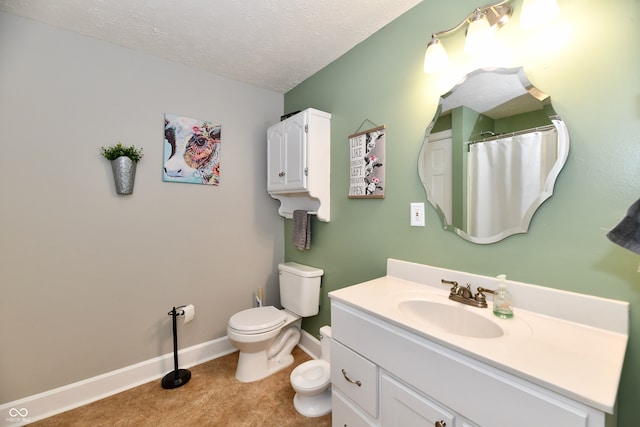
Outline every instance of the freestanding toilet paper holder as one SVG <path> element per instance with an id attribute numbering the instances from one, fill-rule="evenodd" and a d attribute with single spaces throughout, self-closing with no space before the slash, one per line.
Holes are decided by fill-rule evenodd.
<path id="1" fill-rule="evenodd" d="M 175 307 L 167 314 L 172 316 L 173 332 L 174 362 L 174 371 L 170 372 L 163 377 L 162 382 L 162 387 L 166 389 L 172 389 L 180 387 L 188 382 L 191 377 L 190 371 L 186 369 L 178 369 L 177 328 L 176 317 L 185 315 L 184 306 Z"/>

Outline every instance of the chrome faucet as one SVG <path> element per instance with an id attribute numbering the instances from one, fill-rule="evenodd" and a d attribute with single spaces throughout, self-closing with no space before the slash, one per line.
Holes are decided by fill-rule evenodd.
<path id="1" fill-rule="evenodd" d="M 477 292 L 474 296 L 471 290 L 470 284 L 468 284 L 464 287 L 459 285 L 458 282 L 441 279 L 442 284 L 452 285 L 448 299 L 458 302 L 480 308 L 486 308 L 487 306 L 486 298 L 483 292 L 492 293 L 495 291 L 480 287 L 477 288 Z"/>

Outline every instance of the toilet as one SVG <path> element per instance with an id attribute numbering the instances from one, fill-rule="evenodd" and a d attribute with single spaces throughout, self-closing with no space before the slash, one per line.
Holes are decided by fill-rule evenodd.
<path id="1" fill-rule="evenodd" d="M 226 333 L 230 341 L 239 351 L 238 363 L 235 378 L 242 382 L 253 382 L 264 378 L 289 366 L 293 363 L 292 351 L 300 339 L 301 318 L 318 315 L 319 309 L 319 298 L 321 278 L 324 272 L 320 269 L 292 262 L 278 264 L 280 297 L 283 310 L 270 306 L 257 307 L 243 310 L 230 317 Z"/>
<path id="2" fill-rule="evenodd" d="M 308 361 L 301 364 L 292 371 L 290 378 L 292 386 L 296 392 L 293 401 L 295 409 L 302 415 L 308 417 L 319 417 L 328 414 L 331 410 L 330 359 L 331 326 L 324 326 L 320 328 L 321 350 L 321 359 Z"/>

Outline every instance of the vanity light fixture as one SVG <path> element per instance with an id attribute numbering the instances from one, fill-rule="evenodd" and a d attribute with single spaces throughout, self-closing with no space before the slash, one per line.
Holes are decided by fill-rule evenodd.
<path id="1" fill-rule="evenodd" d="M 477 53 L 483 49 L 490 40 L 493 31 L 505 25 L 508 21 L 512 14 L 512 7 L 508 4 L 510 0 L 506 0 L 494 5 L 486 6 L 477 8 L 459 24 L 450 29 L 434 33 L 431 40 L 428 44 L 425 52 L 424 71 L 428 73 L 435 73 L 443 69 L 449 60 L 445 50 L 440 41 L 440 37 L 444 36 L 448 36 L 456 32 L 463 27 L 467 25 L 465 44 L 465 53 Z"/>
<path id="2" fill-rule="evenodd" d="M 505 0 L 496 4 L 477 8 L 459 24 L 450 29 L 434 33 L 426 48 L 424 64 L 424 71 L 432 75 L 444 69 L 448 62 L 448 56 L 440 38 L 455 33 L 466 25 L 465 54 L 479 54 L 490 45 L 493 32 L 506 24 L 512 15 L 514 9 L 510 4 L 514 0 Z M 557 0 L 523 0 L 522 9 L 520 16 L 520 24 L 523 29 L 539 27 L 547 23 L 554 18 L 558 11 Z"/>

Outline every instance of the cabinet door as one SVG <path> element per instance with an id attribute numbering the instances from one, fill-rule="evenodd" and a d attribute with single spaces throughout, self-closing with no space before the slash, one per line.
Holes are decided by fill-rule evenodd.
<path id="1" fill-rule="evenodd" d="M 284 168 L 285 190 L 297 190 L 306 189 L 307 183 L 307 175 L 306 171 L 307 163 L 307 151 L 306 153 L 307 140 L 306 113 L 302 113 L 288 119 L 283 122 L 284 130 Z"/>
<path id="2" fill-rule="evenodd" d="M 270 127 L 267 133 L 267 190 L 270 192 L 283 188 L 285 180 L 284 177 L 284 152 L 285 142 L 282 122 Z"/>
<path id="3" fill-rule="evenodd" d="M 381 376 L 381 420 L 383 426 L 387 426 L 404 427 L 408 426 L 417 427 L 421 426 L 428 427 L 440 426 L 445 427 L 454 427 L 454 415 L 436 403 L 432 401 L 425 396 L 418 393 L 384 373 Z"/>
<path id="4" fill-rule="evenodd" d="M 334 390 L 332 392 L 332 427 L 374 427 L 376 424 L 360 411 L 357 407 L 338 391 Z"/>

